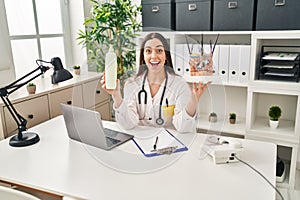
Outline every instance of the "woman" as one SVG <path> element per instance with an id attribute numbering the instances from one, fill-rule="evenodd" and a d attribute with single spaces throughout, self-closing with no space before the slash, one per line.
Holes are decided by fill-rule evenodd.
<path id="1" fill-rule="evenodd" d="M 107 91 L 111 95 L 114 102 L 113 107 L 115 111 L 116 120 L 123 128 L 128 129 L 141 125 L 170 128 L 175 129 L 180 132 L 190 132 L 194 130 L 195 126 L 195 118 L 200 97 L 208 86 L 208 84 L 198 83 L 187 84 L 185 79 L 175 74 L 172 63 L 169 45 L 167 41 L 161 34 L 155 33 L 149 33 L 144 39 L 141 46 L 140 55 L 140 66 L 137 75 L 126 81 L 124 88 L 124 98 L 122 98 L 120 87 L 120 82 L 118 79 L 116 89 L 112 90 L 107 90 L 105 86 L 105 79 L 103 76 L 101 80 L 103 89 Z"/>

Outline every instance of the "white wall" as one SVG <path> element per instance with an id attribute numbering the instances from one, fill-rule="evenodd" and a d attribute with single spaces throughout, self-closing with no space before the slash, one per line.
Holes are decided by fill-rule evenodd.
<path id="1" fill-rule="evenodd" d="M 0 0 L 0 51 L 0 87 L 8 84 L 14 80 L 15 80 L 15 74 L 13 61 L 11 48 L 9 40 L 9 33 L 7 28 L 7 24 L 5 11 L 4 6 L 4 0 Z"/>
<path id="2" fill-rule="evenodd" d="M 83 26 L 84 20 L 84 2 L 87 0 L 82 0 L 84 1 L 69 1 L 70 15 L 70 21 L 71 37 L 71 41 L 72 51 L 73 61 L 70 65 L 79 65 L 81 66 L 83 71 L 87 71 L 87 64 L 86 66 L 87 58 L 86 49 L 81 47 L 83 46 L 78 44 L 80 42 L 79 41 L 75 39 L 78 37 L 79 30 L 84 30 L 84 24 Z"/>

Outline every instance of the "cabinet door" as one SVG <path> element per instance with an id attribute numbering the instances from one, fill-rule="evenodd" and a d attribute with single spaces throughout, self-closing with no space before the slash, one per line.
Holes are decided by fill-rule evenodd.
<path id="1" fill-rule="evenodd" d="M 61 103 L 65 104 L 72 105 L 80 107 L 83 107 L 82 92 L 82 90 L 81 85 L 77 85 L 79 86 L 76 86 L 58 91 L 50 94 L 50 112 L 51 118 L 55 117 L 62 114 L 60 105 Z"/>
<path id="2" fill-rule="evenodd" d="M 48 120 L 49 118 L 48 99 L 46 95 L 43 96 L 31 99 L 18 103 L 14 104 L 14 106 L 21 116 L 25 118 L 28 122 L 27 124 L 27 128 L 29 128 L 43 122 Z M 4 109 L 4 116 L 6 128 L 6 137 L 10 136 L 16 133 L 17 125 L 6 107 Z"/>
<path id="3" fill-rule="evenodd" d="M 93 80 L 95 81 L 88 82 L 83 84 L 83 96 L 84 108 L 89 108 L 93 107 L 98 104 L 104 101 L 109 100 L 109 94 L 105 91 L 102 88 L 99 80 Z"/>
<path id="4" fill-rule="evenodd" d="M 109 120 L 107 121 L 111 120 L 110 104 L 109 102 L 105 103 L 100 105 L 98 105 L 95 107 L 91 109 L 94 110 L 100 113 L 102 121 L 103 120 Z"/>

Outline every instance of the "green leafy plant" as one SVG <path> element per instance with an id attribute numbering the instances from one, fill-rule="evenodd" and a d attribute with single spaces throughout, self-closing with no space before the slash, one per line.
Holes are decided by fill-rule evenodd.
<path id="1" fill-rule="evenodd" d="M 236 119 L 236 114 L 234 113 L 230 113 L 229 115 L 229 119 Z"/>
<path id="2" fill-rule="evenodd" d="M 32 82 L 29 82 L 27 85 L 29 87 L 34 86 L 36 85 Z"/>
<path id="3" fill-rule="evenodd" d="M 75 65 L 74 64 L 73 69 L 80 69 L 80 66 L 79 65 Z"/>
<path id="4" fill-rule="evenodd" d="M 278 106 L 271 106 L 269 109 L 269 114 L 270 120 L 274 121 L 278 121 L 281 116 L 281 112 L 282 112 L 280 107 Z"/>
<path id="5" fill-rule="evenodd" d="M 80 30 L 78 39 L 83 46 L 87 48 L 88 52 L 88 62 L 90 67 L 95 67 L 98 72 L 103 72 L 105 68 L 105 55 L 109 49 L 109 45 L 112 45 L 117 56 L 118 70 L 118 78 L 122 77 L 124 79 L 130 76 L 134 73 L 134 69 L 136 57 L 135 44 L 134 40 L 137 31 L 140 31 L 141 24 L 136 19 L 137 15 L 141 12 L 141 6 L 133 5 L 132 0 L 111 0 L 110 2 L 100 3 L 96 0 L 90 0 L 92 7 L 90 12 L 91 16 L 84 22 L 85 30 Z"/>
<path id="6" fill-rule="evenodd" d="M 213 112 L 209 114 L 211 115 L 209 116 L 215 117 L 218 115 L 214 112 Z"/>

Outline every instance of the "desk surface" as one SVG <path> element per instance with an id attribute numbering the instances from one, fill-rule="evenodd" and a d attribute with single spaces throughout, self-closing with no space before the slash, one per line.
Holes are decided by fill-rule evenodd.
<path id="1" fill-rule="evenodd" d="M 188 151 L 167 156 L 162 156 L 147 158 L 141 154 L 132 141 L 124 144 L 110 151 L 105 151 L 70 140 L 67 135 L 62 115 L 30 129 L 37 132 L 41 138 L 40 142 L 34 145 L 22 148 L 9 147 L 8 139 L 0 141 L 0 180 L 6 181 L 64 196 L 69 196 L 81 199 L 150 199 L 194 200 L 205 199 L 258 199 L 271 200 L 275 199 L 275 191 L 258 175 L 243 163 L 220 164 L 215 166 L 210 156 L 200 159 L 200 148 L 207 135 L 197 134 L 178 134 L 178 138 L 189 147 Z M 245 149 L 242 159 L 252 165 L 262 173 L 275 185 L 276 146 L 270 143 L 247 140 L 243 140 L 243 145 Z M 103 122 L 106 127 L 118 129 L 117 125 L 112 122 Z"/>

